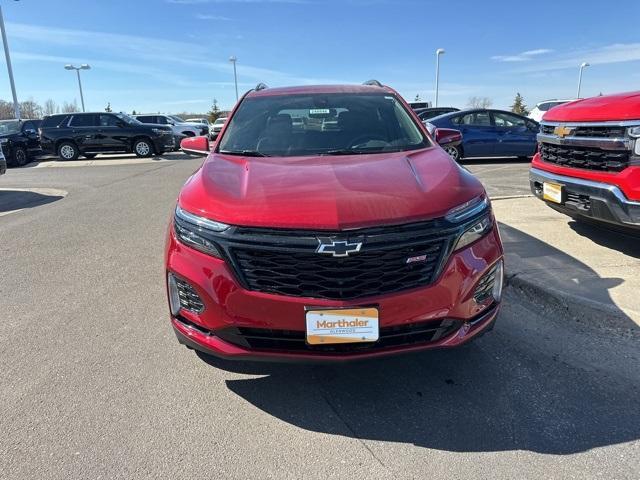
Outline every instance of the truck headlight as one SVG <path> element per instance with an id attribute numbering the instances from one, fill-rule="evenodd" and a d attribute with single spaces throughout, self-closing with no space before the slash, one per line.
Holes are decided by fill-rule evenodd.
<path id="1" fill-rule="evenodd" d="M 628 129 L 628 133 L 630 137 L 635 139 L 634 154 L 634 155 L 639 156 L 640 156 L 640 126 L 635 126 L 637 127 L 632 127 Z"/>
<path id="2" fill-rule="evenodd" d="M 207 254 L 222 259 L 222 255 L 216 244 L 207 238 L 207 232 L 219 233 L 228 229 L 229 225 L 202 217 L 196 215 L 186 211 L 177 206 L 175 211 L 174 224 L 174 230 L 177 238 L 186 245 Z"/>

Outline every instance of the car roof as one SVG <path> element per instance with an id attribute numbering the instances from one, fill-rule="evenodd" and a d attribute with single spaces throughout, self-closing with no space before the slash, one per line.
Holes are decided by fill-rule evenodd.
<path id="1" fill-rule="evenodd" d="M 455 116 L 464 115 L 472 113 L 485 112 L 493 112 L 504 113 L 524 118 L 533 121 L 527 117 L 507 110 L 496 109 L 490 108 L 473 108 L 447 113 L 443 114 L 430 120 L 450 118 Z"/>
<path id="2" fill-rule="evenodd" d="M 296 86 L 288 87 L 268 88 L 250 91 L 246 98 L 253 97 L 288 95 L 315 94 L 350 93 L 359 94 L 364 94 L 368 93 L 373 94 L 379 93 L 396 94 L 391 88 L 385 86 L 381 87 L 374 85 L 312 85 L 308 86 Z"/>

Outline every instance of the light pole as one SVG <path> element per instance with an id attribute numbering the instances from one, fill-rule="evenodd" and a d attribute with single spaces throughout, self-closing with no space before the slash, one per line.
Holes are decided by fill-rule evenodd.
<path id="1" fill-rule="evenodd" d="M 590 66 L 590 64 L 586 62 L 584 62 L 580 65 L 579 78 L 577 91 L 577 95 L 576 98 L 580 98 L 581 85 L 582 81 L 583 69 Z"/>
<path id="2" fill-rule="evenodd" d="M 236 66 L 237 58 L 236 56 L 232 56 L 228 59 L 233 65 L 234 77 L 235 89 L 236 99 L 236 103 L 238 100 L 238 88 L 237 77 Z"/>
<path id="3" fill-rule="evenodd" d="M 14 113 L 17 120 L 20 120 L 21 116 L 20 107 L 18 103 L 10 57 L 9 48 L 6 33 L 2 11 L 0 6 L 0 28 L 3 42 L 4 50 L 10 82 L 12 92 L 14 107 Z"/>
<path id="4" fill-rule="evenodd" d="M 439 80 L 439 61 L 440 55 L 444 54 L 445 50 L 439 47 L 436 51 L 436 73 L 435 94 L 435 98 L 434 107 L 438 107 Z"/>
<path id="5" fill-rule="evenodd" d="M 80 74 L 80 70 L 89 70 L 91 67 L 87 64 L 82 64 L 78 67 L 76 67 L 70 64 L 67 64 L 63 67 L 67 70 L 75 70 L 77 74 L 78 83 L 79 87 L 82 107 L 82 111 L 85 112 L 85 106 L 84 101 L 81 81 Z"/>

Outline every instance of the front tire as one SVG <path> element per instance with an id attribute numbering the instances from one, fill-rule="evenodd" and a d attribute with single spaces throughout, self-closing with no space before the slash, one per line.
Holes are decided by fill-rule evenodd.
<path id="1" fill-rule="evenodd" d="M 135 141 L 133 147 L 133 151 L 137 157 L 150 157 L 153 153 L 153 146 L 150 140 L 146 139 L 139 139 Z"/>
<path id="2" fill-rule="evenodd" d="M 14 161 L 16 166 L 21 167 L 27 164 L 28 162 L 28 156 L 26 150 L 22 147 L 16 147 L 15 151 L 14 152 Z"/>
<path id="3" fill-rule="evenodd" d="M 442 148 L 446 151 L 444 152 L 448 153 L 451 156 L 453 160 L 458 161 L 461 159 L 461 153 L 458 147 L 454 146 L 446 146 Z"/>
<path id="4" fill-rule="evenodd" d="M 79 150 L 75 144 L 70 142 L 62 142 L 58 148 L 58 157 L 64 160 L 71 161 L 77 159 L 80 153 Z"/>

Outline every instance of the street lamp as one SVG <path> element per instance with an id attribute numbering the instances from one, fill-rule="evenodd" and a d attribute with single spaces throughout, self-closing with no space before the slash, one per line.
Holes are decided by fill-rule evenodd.
<path id="1" fill-rule="evenodd" d="M 436 73 L 435 94 L 435 102 L 434 107 L 438 107 L 439 80 L 439 61 L 440 55 L 444 54 L 445 50 L 439 47 L 436 51 Z"/>
<path id="2" fill-rule="evenodd" d="M 236 66 L 237 58 L 236 56 L 232 56 L 228 59 L 233 65 L 234 77 L 235 89 L 236 99 L 236 103 L 238 100 L 238 88 L 237 77 Z"/>
<path id="3" fill-rule="evenodd" d="M 82 64 L 78 67 L 74 66 L 70 64 L 67 64 L 63 67 L 67 70 L 75 70 L 77 74 L 78 83 L 79 87 L 82 107 L 82 111 L 85 112 L 85 107 L 82 88 L 80 74 L 80 70 L 89 70 L 91 67 L 87 64 Z"/>
<path id="4" fill-rule="evenodd" d="M 18 103 L 13 74 L 9 51 L 9 48 L 6 33 L 2 11 L 0 6 L 0 27 L 3 43 L 8 72 L 13 99 L 14 107 L 14 112 L 16 120 L 20 120 L 21 116 L 20 107 Z"/>
<path id="5" fill-rule="evenodd" d="M 580 65 L 579 78 L 579 79 L 576 98 L 580 98 L 581 85 L 582 81 L 583 69 L 590 66 L 590 64 L 586 62 L 584 62 Z"/>

